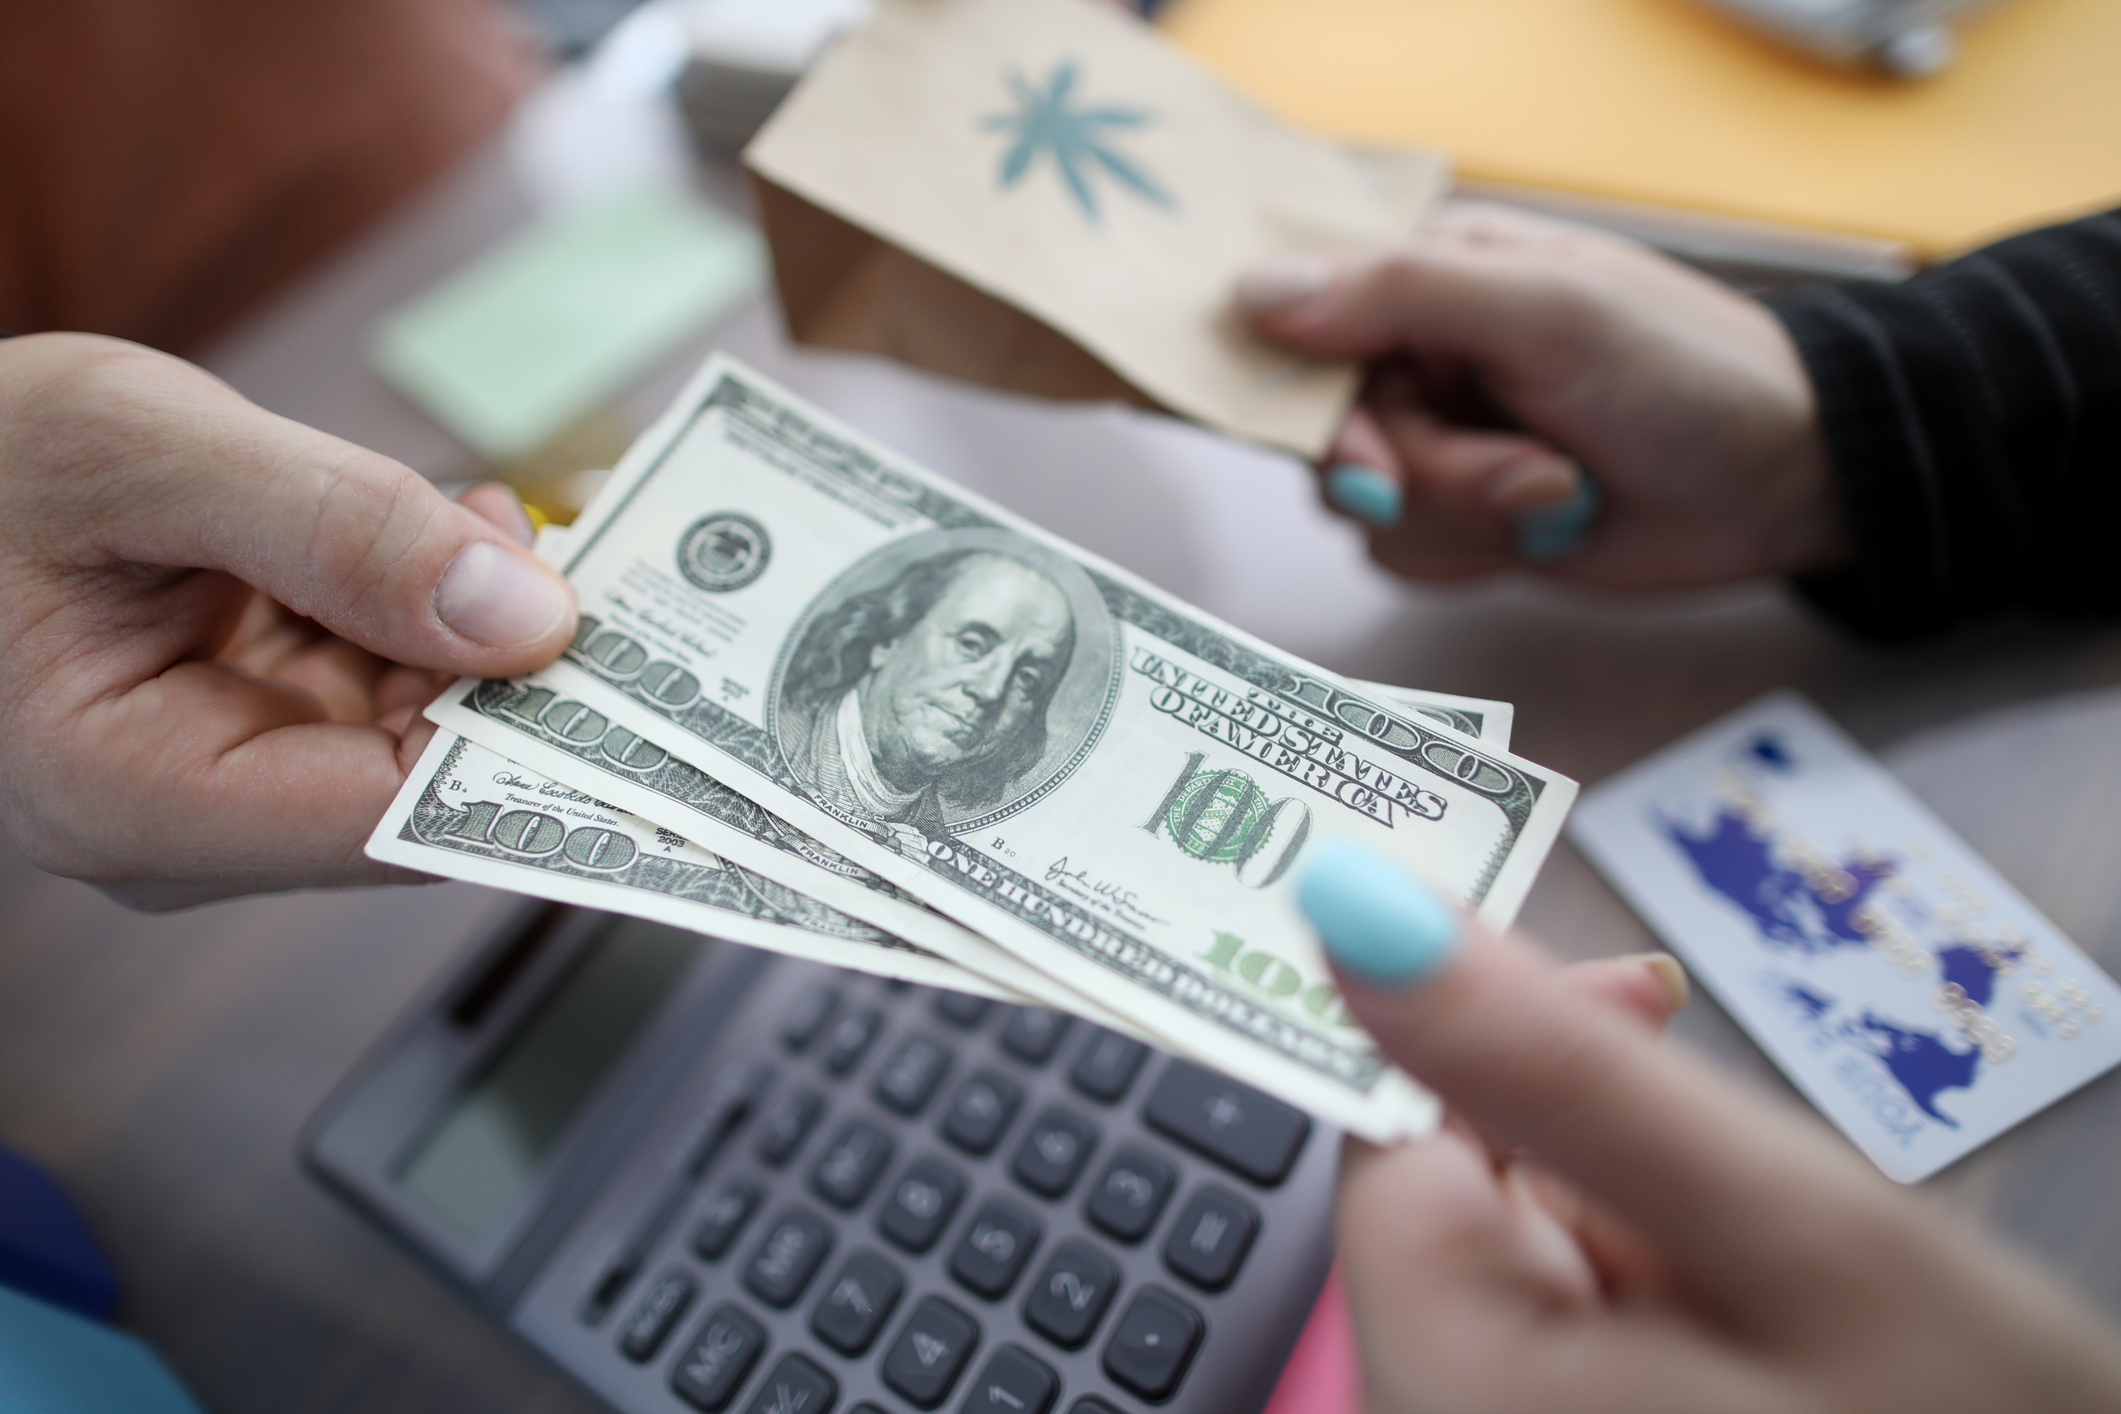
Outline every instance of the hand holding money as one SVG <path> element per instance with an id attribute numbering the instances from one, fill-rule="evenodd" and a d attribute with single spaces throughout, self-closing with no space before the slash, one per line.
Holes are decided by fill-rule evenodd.
<path id="1" fill-rule="evenodd" d="M 0 341 L 0 579 L 0 635 L 8 646 L 0 665 L 0 772 L 7 830 L 26 855 L 45 869 L 90 881 L 137 907 L 168 908 L 242 892 L 381 881 L 392 873 L 360 855 L 359 844 L 412 765 L 407 730 L 446 674 L 523 672 L 549 659 L 572 631 L 572 594 L 512 538 L 523 515 L 505 491 L 474 497 L 476 509 L 451 504 L 411 469 L 262 411 L 193 366 L 133 345 L 81 335 L 42 335 Z"/>

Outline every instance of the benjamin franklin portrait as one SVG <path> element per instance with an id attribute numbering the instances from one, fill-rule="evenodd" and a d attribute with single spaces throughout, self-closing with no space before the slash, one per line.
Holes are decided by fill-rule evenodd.
<path id="1" fill-rule="evenodd" d="M 1077 756 L 1102 716 L 1112 677 L 1113 627 L 1083 571 L 1043 547 L 1005 531 L 931 531 L 871 557 L 822 594 L 798 630 L 775 687 L 774 731 L 794 775 L 807 789 L 847 814 L 943 832 L 994 814 Z"/>

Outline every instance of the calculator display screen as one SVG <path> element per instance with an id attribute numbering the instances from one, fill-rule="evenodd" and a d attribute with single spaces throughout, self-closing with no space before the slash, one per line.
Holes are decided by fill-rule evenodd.
<path id="1" fill-rule="evenodd" d="M 566 1132 L 573 1118 L 710 941 L 700 935 L 650 922 L 620 917 L 580 956 L 430 1127 L 398 1169 L 399 1183 L 433 1213 L 473 1243 L 482 1242 L 512 1213 L 531 1187 L 547 1154 Z"/>

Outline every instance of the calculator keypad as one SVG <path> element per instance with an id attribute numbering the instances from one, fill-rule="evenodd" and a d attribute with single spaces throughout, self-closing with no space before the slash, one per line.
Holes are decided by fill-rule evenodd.
<path id="1" fill-rule="evenodd" d="M 950 1273 L 967 1288 L 988 1299 L 998 1299 L 1008 1292 L 1039 1242 L 1043 1231 L 1037 1217 L 1020 1205 L 1005 1198 L 992 1198 L 981 1204 L 951 1257 Z"/>
<path id="2" fill-rule="evenodd" d="M 1004 1051 L 1023 1064 L 1035 1067 L 1043 1066 L 1059 1047 L 1071 1026 L 1073 1018 L 1064 1013 L 1039 1008 L 1016 1007 L 1003 1027 L 1000 1043 Z"/>
<path id="3" fill-rule="evenodd" d="M 870 1347 L 904 1292 L 905 1280 L 898 1268 L 878 1253 L 859 1251 L 849 1257 L 829 1285 L 812 1318 L 811 1328 L 818 1336 L 845 1356 L 858 1357 Z"/>
<path id="4" fill-rule="evenodd" d="M 768 1033 L 782 1049 L 755 1115 L 700 1180 L 697 1202 L 677 1219 L 676 1256 L 624 1295 L 605 1339 L 638 1368 L 663 1360 L 667 1390 L 693 1409 L 766 1414 L 792 1409 L 890 1414 L 869 1395 L 886 1390 L 903 1406 L 987 1414 L 1126 1414 L 1131 1401 L 1166 1404 L 1183 1391 L 1211 1326 L 1200 1305 L 1234 1286 L 1264 1226 L 1261 1206 L 1236 1190 L 1280 1184 L 1303 1153 L 1311 1122 L 1299 1112 L 1205 1070 L 1159 1059 L 1142 1042 L 1048 1011 L 835 976 L 793 992 Z M 1179 1291 L 1148 1280 L 1144 1260 L 1180 1281 Z"/>
<path id="5" fill-rule="evenodd" d="M 798 1411 L 828 1411 L 837 1398 L 838 1384 L 828 1371 L 803 1355 L 791 1353 L 782 1357 L 763 1382 L 746 1409 L 746 1414 L 794 1414 Z"/>
<path id="6" fill-rule="evenodd" d="M 1114 1380 L 1146 1400 L 1157 1401 L 1166 1398 L 1177 1388 L 1200 1342 L 1205 1327 L 1197 1309 L 1171 1293 L 1152 1286 L 1138 1290 L 1123 1313 L 1103 1354 L 1103 1368 Z"/>
<path id="7" fill-rule="evenodd" d="M 1301 1111 L 1205 1068 L 1174 1060 L 1152 1092 L 1143 1113 L 1150 1125 L 1264 1188 L 1279 1184 L 1291 1169 L 1310 1131 L 1310 1118 Z"/>
<path id="8" fill-rule="evenodd" d="M 879 1226 L 885 1235 L 910 1253 L 919 1254 L 931 1248 L 956 1211 L 966 1189 L 966 1181 L 955 1169 L 931 1157 L 916 1160 L 894 1186 L 879 1216 Z"/>
<path id="9" fill-rule="evenodd" d="M 727 1408 L 753 1365 L 764 1350 L 767 1337 L 763 1325 L 739 1308 L 727 1303 L 713 1311 L 674 1368 L 671 1388 L 693 1406 L 710 1414 Z"/>
<path id="10" fill-rule="evenodd" d="M 1059 1394 L 1060 1380 L 1054 1369 L 1023 1348 L 1012 1344 L 998 1347 L 979 1374 L 963 1407 L 965 1414 L 1048 1414 Z"/>
<path id="11" fill-rule="evenodd" d="M 1261 1225 L 1258 1212 L 1251 1204 L 1217 1185 L 1207 1184 L 1193 1195 L 1172 1227 L 1164 1249 L 1164 1258 L 1170 1269 L 1205 1291 L 1218 1291 L 1228 1286 L 1239 1270 Z"/>
<path id="12" fill-rule="evenodd" d="M 841 1127 L 821 1157 L 812 1175 L 812 1189 L 828 1202 L 841 1209 L 854 1209 L 863 1203 L 892 1159 L 895 1146 L 892 1136 L 876 1124 L 861 1120 L 849 1120 Z"/>
<path id="13" fill-rule="evenodd" d="M 829 1075 L 844 1077 L 858 1067 L 885 1027 L 885 1015 L 881 1010 L 873 1007 L 861 1009 L 847 1015 L 831 1030 L 823 1058 L 823 1066 Z"/>
<path id="14" fill-rule="evenodd" d="M 697 1282 L 682 1270 L 665 1274 L 654 1283 L 626 1319 L 620 1334 L 620 1348 L 627 1358 L 636 1362 L 646 1361 L 657 1352 L 696 1294 Z"/>
<path id="15" fill-rule="evenodd" d="M 1042 1111 L 1025 1135 L 1012 1161 L 1011 1172 L 1024 1186 L 1046 1198 L 1060 1198 L 1067 1193 L 1086 1164 L 1098 1140 L 1098 1127 L 1081 1115 L 1061 1106 L 1052 1106 Z"/>
<path id="16" fill-rule="evenodd" d="M 879 1073 L 874 1088 L 874 1095 L 881 1103 L 903 1115 L 916 1115 L 925 1107 L 951 1066 L 953 1057 L 950 1049 L 932 1037 L 917 1034 L 906 1038 L 892 1054 Z"/>
<path id="17" fill-rule="evenodd" d="M 787 1093 L 768 1115 L 761 1130 L 757 1152 L 761 1161 L 779 1167 L 791 1159 L 824 1113 L 825 1098 L 815 1090 L 803 1089 Z"/>
<path id="18" fill-rule="evenodd" d="M 973 1317 L 943 1298 L 930 1296 L 920 1302 L 882 1363 L 882 1378 L 892 1389 L 921 1409 L 933 1409 L 945 1400 L 980 1342 L 980 1329 Z"/>
<path id="19" fill-rule="evenodd" d="M 1088 1341 L 1108 1308 L 1122 1276 L 1119 1266 L 1087 1242 L 1070 1238 L 1059 1245 L 1040 1272 L 1025 1300 L 1025 1323 L 1063 1349 L 1076 1350 Z"/>
<path id="20" fill-rule="evenodd" d="M 1024 1089 L 1019 1083 L 996 1071 L 983 1069 L 965 1081 L 956 1092 L 948 1108 L 943 1127 L 944 1136 L 959 1149 L 974 1156 L 982 1156 L 991 1151 L 1012 1122 L 1023 1101 Z"/>
<path id="21" fill-rule="evenodd" d="M 1091 1221 L 1108 1235 L 1128 1243 L 1137 1242 L 1154 1227 L 1176 1183 L 1176 1168 L 1139 1146 L 1129 1146 L 1119 1151 L 1099 1176 L 1090 1193 L 1086 1212 Z"/>
<path id="22" fill-rule="evenodd" d="M 1093 1032 L 1079 1053 L 1070 1071 L 1070 1081 L 1080 1093 L 1106 1104 L 1118 1103 L 1131 1087 L 1148 1054 L 1148 1048 L 1141 1042 L 1101 1028 Z"/>
<path id="23" fill-rule="evenodd" d="M 776 1308 L 785 1308 L 799 1299 L 833 1244 L 832 1229 L 819 1216 L 802 1209 L 791 1209 L 781 1215 L 748 1264 L 744 1278 L 745 1287 L 759 1299 Z"/>
<path id="24" fill-rule="evenodd" d="M 692 1249 L 701 1260 L 714 1261 L 725 1255 L 762 1202 L 765 1190 L 758 1182 L 746 1179 L 733 1179 L 722 1184 L 705 1205 L 692 1235 Z"/>

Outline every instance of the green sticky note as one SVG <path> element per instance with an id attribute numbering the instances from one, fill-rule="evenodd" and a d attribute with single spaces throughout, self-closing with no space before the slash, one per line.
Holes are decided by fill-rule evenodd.
<path id="1" fill-rule="evenodd" d="M 757 289 L 763 268 L 762 244 L 750 228 L 682 192 L 658 189 L 628 192 L 557 216 L 521 234 L 382 321 L 376 331 L 371 360 L 379 373 L 491 463 L 505 463 L 525 456 L 589 412 L 693 332 Z"/>

